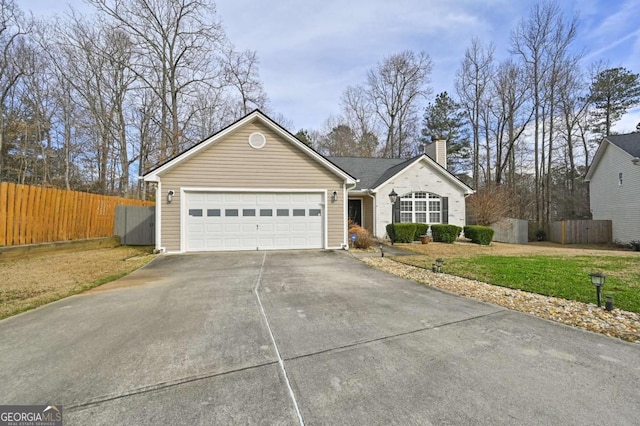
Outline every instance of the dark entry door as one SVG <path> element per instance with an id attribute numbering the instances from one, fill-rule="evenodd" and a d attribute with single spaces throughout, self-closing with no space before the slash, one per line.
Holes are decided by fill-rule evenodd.
<path id="1" fill-rule="evenodd" d="M 348 216 L 350 220 L 359 225 L 362 226 L 362 216 L 361 218 L 362 210 L 362 199 L 348 199 Z"/>

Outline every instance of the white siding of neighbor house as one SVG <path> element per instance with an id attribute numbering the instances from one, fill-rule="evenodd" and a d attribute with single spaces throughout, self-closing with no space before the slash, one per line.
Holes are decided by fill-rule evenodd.
<path id="1" fill-rule="evenodd" d="M 465 223 L 465 195 L 461 187 L 455 184 L 440 171 L 433 168 L 424 159 L 405 169 L 385 184 L 378 188 L 375 203 L 377 221 L 375 231 L 376 236 L 381 238 L 386 236 L 386 225 L 391 223 L 392 207 L 388 195 L 393 189 L 400 196 L 404 196 L 413 192 L 428 192 L 436 194 L 442 197 L 448 197 L 449 223 L 455 225 L 463 227 Z"/>
<path id="2" fill-rule="evenodd" d="M 590 185 L 590 206 L 594 220 L 612 220 L 612 237 L 614 242 L 623 243 L 640 240 L 640 165 L 634 165 L 631 161 L 633 157 L 625 151 L 610 143 L 603 154 L 591 178 Z M 619 185 L 619 173 L 623 174 L 623 184 Z"/>

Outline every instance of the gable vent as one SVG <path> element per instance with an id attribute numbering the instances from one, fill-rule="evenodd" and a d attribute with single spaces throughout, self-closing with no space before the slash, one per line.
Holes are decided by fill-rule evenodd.
<path id="1" fill-rule="evenodd" d="M 266 139 L 264 135 L 262 133 L 258 132 L 253 132 L 249 137 L 249 144 L 252 148 L 256 149 L 260 149 L 264 147 L 266 143 Z"/>

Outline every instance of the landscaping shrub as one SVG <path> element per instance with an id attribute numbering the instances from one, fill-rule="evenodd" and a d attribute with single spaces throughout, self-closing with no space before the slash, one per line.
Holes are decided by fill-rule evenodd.
<path id="1" fill-rule="evenodd" d="M 491 228 L 486 226 L 472 225 L 474 226 L 465 226 L 464 231 L 465 237 L 469 238 L 474 243 L 482 245 L 489 245 L 491 242 L 495 231 Z"/>
<path id="2" fill-rule="evenodd" d="M 429 226 L 428 224 L 412 223 L 398 223 L 394 224 L 388 224 L 386 227 L 387 234 L 392 241 L 402 243 L 410 243 L 414 241 L 418 241 L 420 236 L 427 233 Z"/>
<path id="3" fill-rule="evenodd" d="M 420 223 L 416 223 L 416 231 L 414 237 L 414 241 L 419 241 L 421 236 L 426 235 L 428 231 L 429 225 L 427 224 Z"/>
<path id="4" fill-rule="evenodd" d="M 394 241 L 400 243 L 410 243 L 414 241 L 414 236 L 416 232 L 416 223 L 398 223 L 394 225 L 395 227 L 394 231 L 395 237 Z"/>
<path id="5" fill-rule="evenodd" d="M 395 241 L 395 237 L 394 224 L 387 224 L 386 227 L 386 231 L 388 236 L 391 241 Z"/>
<path id="6" fill-rule="evenodd" d="M 367 230 L 354 223 L 350 221 L 349 224 L 348 234 L 350 238 L 352 234 L 356 234 L 356 240 L 352 244 L 354 248 L 365 249 L 369 248 L 374 244 L 374 240 L 370 234 Z"/>
<path id="7" fill-rule="evenodd" d="M 635 251 L 640 251 L 640 241 L 634 240 L 629 243 L 630 248 Z"/>
<path id="8" fill-rule="evenodd" d="M 432 237 L 434 242 L 440 242 L 453 243 L 457 239 L 463 229 L 459 226 L 446 224 L 432 224 L 431 229 Z"/>

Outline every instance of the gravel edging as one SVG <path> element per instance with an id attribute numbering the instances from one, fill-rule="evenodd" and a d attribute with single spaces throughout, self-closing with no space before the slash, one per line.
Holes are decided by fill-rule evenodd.
<path id="1" fill-rule="evenodd" d="M 445 290 L 457 294 L 550 320 L 632 342 L 640 342 L 640 314 L 616 309 L 610 312 L 593 304 L 584 303 L 560 298 L 552 297 L 494 285 L 442 273 L 435 273 L 429 270 L 409 265 L 386 258 L 376 257 L 360 257 L 359 259 L 370 266 L 422 284 Z"/>

